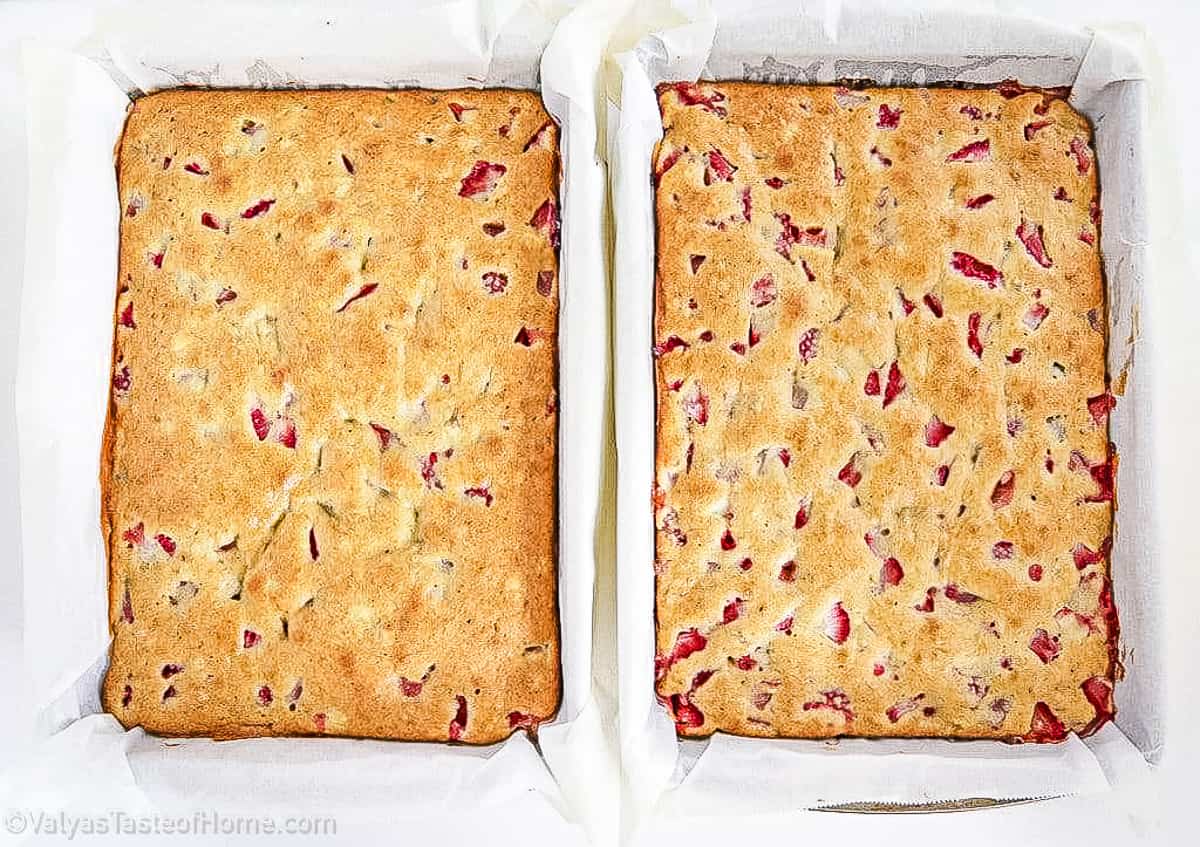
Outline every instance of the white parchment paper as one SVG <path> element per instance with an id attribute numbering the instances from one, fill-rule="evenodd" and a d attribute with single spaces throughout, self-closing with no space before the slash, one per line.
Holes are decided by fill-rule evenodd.
<path id="1" fill-rule="evenodd" d="M 615 284 L 619 532 L 618 537 L 621 744 L 635 815 L 747 814 L 863 802 L 915 805 L 976 798 L 1011 800 L 1097 792 L 1160 758 L 1163 744 L 1160 572 L 1150 440 L 1153 335 L 1146 323 L 1148 237 L 1144 209 L 1144 82 L 1136 55 L 1103 36 L 989 14 L 897 10 L 880 4 L 674 0 L 663 19 L 670 21 L 615 58 L 621 72 L 620 101 L 609 108 L 610 171 L 616 222 Z M 1109 425 L 1120 456 L 1117 513 L 1112 560 L 1114 592 L 1122 623 L 1121 652 L 1126 677 L 1115 688 L 1119 719 L 1091 738 L 1054 745 L 1009 746 L 999 742 L 852 739 L 835 742 L 749 739 L 720 735 L 706 741 L 678 741 L 671 721 L 654 696 L 654 529 L 650 501 L 654 461 L 652 323 L 655 229 L 649 158 L 662 132 L 654 88 L 661 81 L 699 79 L 807 83 L 865 78 L 881 85 L 934 85 L 958 82 L 995 83 L 1011 77 L 1034 86 L 1073 86 L 1071 101 L 1095 126 L 1103 210 L 1102 243 L 1110 309 L 1109 370 L 1125 388 Z"/>
<path id="2" fill-rule="evenodd" d="M 124 4 L 105 17 L 102 31 L 73 52 L 26 47 L 30 150 L 27 271 L 22 305 L 18 384 L 26 657 L 34 683 L 28 697 L 45 737 L 29 762 L 7 763 L 0 790 L 9 805 L 146 810 L 202 806 L 228 813 L 317 811 L 357 822 L 411 817 L 440 821 L 428 834 L 475 823 L 502 838 L 515 811 L 559 836 L 577 837 L 591 787 L 578 766 L 596 756 L 598 726 L 590 682 L 594 536 L 600 486 L 604 380 L 596 378 L 606 348 L 604 263 L 599 258 L 604 175 L 595 155 L 594 68 L 570 45 L 552 40 L 561 13 L 521 0 L 427 1 L 373 9 L 369 18 L 315 4 L 278 9 L 227 4 Z M 99 708 L 98 686 L 108 658 L 106 564 L 99 524 L 98 449 L 106 410 L 119 213 L 113 159 L 130 96 L 183 84 L 254 87 L 403 86 L 505 86 L 537 89 L 560 125 L 563 166 L 560 324 L 559 581 L 563 699 L 556 719 L 540 728 L 537 748 L 521 733 L 496 746 L 476 747 L 336 739 L 170 740 L 125 731 Z"/>

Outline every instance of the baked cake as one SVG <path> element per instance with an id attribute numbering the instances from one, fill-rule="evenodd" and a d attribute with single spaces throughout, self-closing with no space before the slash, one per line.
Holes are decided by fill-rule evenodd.
<path id="1" fill-rule="evenodd" d="M 117 161 L 122 218 L 111 404 L 102 457 L 102 517 L 110 562 L 111 664 L 103 688 L 104 706 L 124 724 L 167 735 L 251 736 L 316 734 L 489 743 L 553 715 L 560 695 L 556 578 L 557 129 L 534 93 L 504 90 L 217 91 L 175 90 L 138 99 L 129 114 Z"/>
<path id="2" fill-rule="evenodd" d="M 1099 252 L 1097 171 L 1089 124 L 1055 92 L 1006 83 L 992 90 L 807 87 L 719 83 L 663 85 L 659 93 L 664 135 L 653 162 L 657 220 L 655 347 L 657 389 L 656 534 L 657 691 L 683 735 L 985 737 L 1049 741 L 1092 731 L 1111 716 L 1117 624 L 1108 574 L 1115 458 L 1108 440 L 1105 299 Z"/>

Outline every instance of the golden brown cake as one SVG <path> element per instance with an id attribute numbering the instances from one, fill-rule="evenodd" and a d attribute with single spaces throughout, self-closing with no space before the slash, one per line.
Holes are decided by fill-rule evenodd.
<path id="1" fill-rule="evenodd" d="M 681 84 L 660 88 L 664 138 L 656 153 L 657 270 L 655 320 L 657 389 L 656 534 L 657 691 L 683 735 L 987 737 L 1047 741 L 1093 730 L 1111 716 L 1117 626 L 1108 573 L 1115 460 L 1107 438 L 1106 323 L 1098 239 L 1097 171 L 1088 123 L 1055 93 L 1004 84 L 993 90 L 802 87 L 735 83 Z"/>
<path id="2" fill-rule="evenodd" d="M 316 734 L 489 743 L 552 716 L 560 697 L 556 577 L 557 130 L 534 93 L 507 90 L 411 91 L 177 91 L 142 97 L 130 110 L 117 161 L 122 212 L 112 398 L 102 457 L 102 517 L 110 561 L 111 664 L 103 688 L 104 704 L 123 724 L 169 735 L 235 736 Z"/>

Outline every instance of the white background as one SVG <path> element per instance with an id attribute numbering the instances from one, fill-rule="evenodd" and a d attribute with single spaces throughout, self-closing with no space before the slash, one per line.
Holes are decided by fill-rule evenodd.
<path id="1" fill-rule="evenodd" d="M 1158 364 L 1161 420 L 1156 432 L 1162 487 L 1163 568 L 1168 574 L 1169 689 L 1162 693 L 1169 703 L 1166 761 L 1144 784 L 1123 785 L 1103 796 L 1056 800 L 1006 809 L 959 814 L 886 816 L 804 813 L 736 820 L 708 819 L 686 831 L 655 832 L 653 841 L 686 839 L 689 844 L 763 843 L 853 845 L 878 841 L 890 845 L 1068 845 L 1193 844 L 1199 840 L 1193 786 L 1200 781 L 1200 544 L 1197 528 L 1200 486 L 1200 235 L 1200 102 L 1195 89 L 1200 76 L 1200 10 L 1195 2 L 1160 0 L 1029 0 L 1004 4 L 1067 24 L 1128 22 L 1143 29 L 1153 49 L 1155 123 L 1150 129 L 1160 156 L 1166 157 L 1168 179 L 1149 188 L 1169 213 L 1152 221 L 1152 241 L 1172 245 L 1172 263 L 1156 263 L 1151 272 L 1154 331 L 1159 335 L 1163 361 Z M 29 737 L 13 706 L 22 687 L 19 523 L 13 394 L 20 292 L 24 263 L 38 258 L 23 256 L 26 146 L 19 42 L 28 38 L 69 45 L 86 32 L 104 4 L 0 2 L 0 767 Z M 611 561 L 601 562 L 600 591 L 611 590 Z M 597 597 L 597 615 L 612 613 L 611 598 Z M 632 0 L 597 1 L 617 13 Z M 596 635 L 611 632 L 611 621 L 601 621 Z M 554 843 L 530 833 L 529 844 Z M 275 4 L 279 14 L 286 14 L 286 4 Z M 959 1 L 957 7 L 981 5 Z"/>

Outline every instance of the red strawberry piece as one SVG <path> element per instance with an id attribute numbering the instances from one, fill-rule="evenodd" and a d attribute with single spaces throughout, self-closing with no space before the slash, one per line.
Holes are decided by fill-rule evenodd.
<path id="1" fill-rule="evenodd" d="M 801 362 L 806 364 L 812 361 L 817 354 L 818 350 L 819 331 L 816 327 L 808 329 L 801 334 L 798 346 L 798 352 Z"/>
<path id="2" fill-rule="evenodd" d="M 778 455 L 781 462 L 786 469 L 790 464 L 791 458 L 790 451 L 785 447 L 783 447 L 778 449 Z"/>
<path id="3" fill-rule="evenodd" d="M 1037 132 L 1053 124 L 1055 121 L 1047 119 L 1029 123 L 1024 126 L 1023 134 L 1026 141 L 1033 141 Z"/>
<path id="4" fill-rule="evenodd" d="M 200 220 L 202 225 L 213 230 L 220 230 L 223 228 L 223 224 L 212 214 L 208 212 L 202 212 Z"/>
<path id="5" fill-rule="evenodd" d="M 534 213 L 529 222 L 530 226 L 546 236 L 552 248 L 558 249 L 560 245 L 560 224 L 558 216 L 556 203 L 550 199 L 546 199 Z"/>
<path id="6" fill-rule="evenodd" d="M 1024 421 L 1018 417 L 1011 417 L 1007 419 L 1006 427 L 1007 432 L 1010 437 L 1016 437 L 1024 428 Z"/>
<path id="7" fill-rule="evenodd" d="M 326 732 L 327 718 L 324 713 L 318 713 L 313 715 L 313 721 L 316 731 L 322 733 Z"/>
<path id="8" fill-rule="evenodd" d="M 964 105 L 959 109 L 960 113 L 966 115 L 974 120 L 982 120 L 984 116 L 982 111 L 977 106 L 971 105 Z"/>
<path id="9" fill-rule="evenodd" d="M 880 580 L 881 586 L 894 586 L 899 584 L 904 576 L 904 571 L 899 560 L 893 557 L 889 557 L 882 563 L 880 574 Z"/>
<path id="10" fill-rule="evenodd" d="M 400 679 L 400 686 L 402 694 L 406 697 L 414 698 L 420 695 L 424 684 L 422 680 L 410 680 L 402 676 Z"/>
<path id="11" fill-rule="evenodd" d="M 210 171 L 205 169 L 197 162 L 193 161 L 188 163 L 184 166 L 184 170 L 189 173 L 196 175 L 204 176 L 209 175 Z"/>
<path id="12" fill-rule="evenodd" d="M 986 283 L 989 288 L 995 288 L 999 284 L 1003 284 L 1003 274 L 996 268 L 964 252 L 954 251 L 951 257 L 951 268 L 966 277 L 979 280 Z"/>
<path id="13" fill-rule="evenodd" d="M 777 288 L 772 274 L 768 273 L 752 282 L 750 302 L 753 307 L 761 308 L 775 301 L 777 296 Z"/>
<path id="14" fill-rule="evenodd" d="M 161 670 L 161 676 L 163 679 L 167 679 L 183 671 L 184 667 L 181 665 L 172 663 L 164 664 Z"/>
<path id="15" fill-rule="evenodd" d="M 1056 190 L 1053 196 L 1055 200 L 1066 202 L 1072 202 L 1071 199 L 1067 193 L 1065 187 L 1059 186 Z"/>
<path id="16" fill-rule="evenodd" d="M 1065 727 L 1044 701 L 1038 701 L 1035 705 L 1031 720 L 1030 731 L 1024 738 L 1036 742 L 1055 742 L 1065 740 L 1067 733 Z"/>
<path id="17" fill-rule="evenodd" d="M 708 420 L 709 397 L 697 385 L 691 394 L 683 398 L 683 409 L 688 420 L 703 426 Z"/>
<path id="18" fill-rule="evenodd" d="M 720 545 L 722 550 L 729 551 L 735 549 L 737 545 L 736 540 L 730 530 L 726 528 L 720 540 Z"/>
<path id="19" fill-rule="evenodd" d="M 257 699 L 260 705 L 264 706 L 269 706 L 273 701 L 273 693 L 269 686 L 263 685 L 258 690 L 257 695 Z"/>
<path id="20" fill-rule="evenodd" d="M 220 306 L 233 301 L 237 299 L 237 292 L 228 288 L 222 288 L 218 294 L 215 301 L 218 306 Z"/>
<path id="21" fill-rule="evenodd" d="M 697 254 L 690 255 L 690 263 L 691 271 L 693 275 L 697 273 L 699 268 L 704 262 L 706 260 L 706 256 Z"/>
<path id="22" fill-rule="evenodd" d="M 954 602 L 961 604 L 972 604 L 978 601 L 980 597 L 970 592 L 965 591 L 953 583 L 949 583 L 945 587 L 943 591 L 945 597 Z"/>
<path id="23" fill-rule="evenodd" d="M 686 148 L 676 148 L 661 158 L 658 164 L 658 168 L 655 173 L 653 182 L 657 187 L 663 175 L 675 165 Z"/>
<path id="24" fill-rule="evenodd" d="M 131 329 L 135 329 L 136 325 L 133 312 L 133 302 L 129 302 L 120 314 L 119 325 Z"/>
<path id="25" fill-rule="evenodd" d="M 896 288 L 902 310 L 906 316 L 911 314 L 915 309 L 915 304 L 906 298 L 902 290 Z"/>
<path id="26" fill-rule="evenodd" d="M 122 707 L 128 708 L 132 701 L 133 695 L 133 691 L 132 686 L 128 684 L 124 686 L 121 702 Z"/>
<path id="27" fill-rule="evenodd" d="M 655 357 L 660 357 L 676 350 L 685 350 L 689 348 L 689 344 L 677 335 L 671 335 L 663 342 L 654 346 L 653 351 Z"/>
<path id="28" fill-rule="evenodd" d="M 123 595 L 121 607 L 121 618 L 124 622 L 132 624 L 134 621 L 134 616 L 129 588 L 126 586 Z"/>
<path id="29" fill-rule="evenodd" d="M 1084 498 L 1085 502 L 1103 502 L 1112 501 L 1115 495 L 1113 474 L 1114 470 L 1110 446 L 1110 455 L 1103 461 L 1091 462 L 1081 453 L 1077 451 L 1072 452 L 1068 467 L 1073 471 L 1089 473 L 1098 487 L 1098 491 Z"/>
<path id="30" fill-rule="evenodd" d="M 545 121 L 529 139 L 523 147 L 523 152 L 527 152 L 532 149 L 538 147 L 546 149 L 551 149 L 550 136 L 550 129 L 552 125 L 552 121 Z"/>
<path id="31" fill-rule="evenodd" d="M 745 671 L 755 670 L 758 666 L 757 662 L 754 658 L 747 654 L 737 658 L 734 661 L 735 666 L 739 669 Z"/>
<path id="32" fill-rule="evenodd" d="M 847 640 L 850 630 L 850 619 L 848 614 L 843 608 L 841 602 L 837 602 L 827 611 L 824 622 L 824 635 L 836 644 L 842 644 Z"/>
<path id="33" fill-rule="evenodd" d="M 1029 566 L 1027 574 L 1031 581 L 1037 582 L 1041 581 L 1043 574 L 1043 566 L 1037 563 L 1034 563 Z"/>
<path id="34" fill-rule="evenodd" d="M 437 477 L 435 467 L 438 460 L 438 454 L 432 451 L 428 456 L 422 459 L 420 465 L 420 474 L 428 489 L 434 489 L 435 488 L 440 489 L 444 486 Z"/>
<path id="35" fill-rule="evenodd" d="M 448 736 L 449 740 L 454 741 L 460 741 L 467 725 L 468 717 L 467 701 L 463 695 L 456 695 L 455 699 L 457 704 L 455 714 L 449 725 Z"/>
<path id="36" fill-rule="evenodd" d="M 960 162 L 971 163 L 985 160 L 990 157 L 990 139 L 971 142 L 947 156 L 945 162 Z"/>
<path id="37" fill-rule="evenodd" d="M 915 610 L 926 613 L 932 613 L 935 608 L 935 604 L 934 599 L 938 591 L 937 587 L 929 587 L 926 592 L 925 598 L 922 604 L 914 607 Z"/>
<path id="38" fill-rule="evenodd" d="M 289 709 L 294 711 L 297 703 L 302 695 L 303 689 L 303 684 L 301 680 L 297 680 L 290 692 L 288 696 L 289 705 Z"/>
<path id="39" fill-rule="evenodd" d="M 468 173 L 462 179 L 460 183 L 459 196 L 472 199 L 486 200 L 495 189 L 500 179 L 507 172 L 507 168 L 504 164 L 492 163 L 481 160 L 477 160 Z"/>
<path id="40" fill-rule="evenodd" d="M 879 372 L 872 370 L 868 372 L 864 385 L 864 393 L 868 396 L 878 396 L 881 391 Z"/>
<path id="41" fill-rule="evenodd" d="M 891 158 L 883 154 L 876 146 L 872 146 L 869 152 L 872 157 L 883 167 L 890 167 L 893 163 Z"/>
<path id="42" fill-rule="evenodd" d="M 1052 637 L 1045 629 L 1037 628 L 1028 646 L 1043 663 L 1048 663 L 1054 660 L 1059 654 L 1061 649 L 1057 635 Z"/>
<path id="43" fill-rule="evenodd" d="M 956 428 L 942 421 L 938 416 L 934 415 L 926 425 L 924 432 L 926 446 L 936 448 L 955 432 Z"/>
<path id="44" fill-rule="evenodd" d="M 726 117 L 727 113 L 725 107 L 717 105 L 725 101 L 726 97 L 722 92 L 715 90 L 707 92 L 696 83 L 674 83 L 671 87 L 676 93 L 681 104 L 686 107 L 691 106 L 697 106 L 722 118 Z"/>
<path id="45" fill-rule="evenodd" d="M 677 661 L 685 659 L 691 655 L 704 649 L 707 645 L 707 638 L 694 628 L 678 633 L 672 653 L 673 660 Z"/>
<path id="46" fill-rule="evenodd" d="M 174 540 L 165 534 L 159 533 L 154 537 L 163 551 L 167 553 L 168 556 L 173 556 L 177 548 L 177 546 Z"/>
<path id="47" fill-rule="evenodd" d="M 902 110 L 898 108 L 893 109 L 886 104 L 881 104 L 878 111 L 877 128 L 884 129 L 894 129 L 898 127 Z"/>
<path id="48" fill-rule="evenodd" d="M 536 285 L 536 289 L 539 294 L 544 297 L 550 297 L 553 289 L 554 275 L 554 271 L 550 270 L 543 270 L 538 273 Z"/>
<path id="49" fill-rule="evenodd" d="M 800 265 L 808 281 L 812 282 L 817 279 L 816 274 L 813 272 L 805 259 L 801 258 L 800 261 Z"/>
<path id="50" fill-rule="evenodd" d="M 356 301 L 366 297 L 373 293 L 378 287 L 378 283 L 367 283 L 361 286 L 358 292 L 349 297 L 343 304 L 336 309 L 337 314 L 345 311 L 350 305 Z"/>
<path id="51" fill-rule="evenodd" d="M 1012 364 L 1017 364 L 1021 362 L 1025 351 L 1024 348 L 1014 348 L 1012 352 L 1006 355 L 1006 361 Z"/>
<path id="52" fill-rule="evenodd" d="M 798 530 L 804 527 L 808 522 L 810 518 L 810 513 L 811 503 L 809 499 L 803 499 L 800 503 L 796 513 L 794 524 L 794 528 Z"/>
<path id="53" fill-rule="evenodd" d="M 885 674 L 886 670 L 884 665 L 876 662 L 873 666 L 872 671 L 873 675 L 877 677 Z"/>
<path id="54" fill-rule="evenodd" d="M 995 199 L 994 194 L 986 193 L 973 198 L 966 199 L 965 207 L 970 210 L 976 210 L 986 205 Z"/>
<path id="55" fill-rule="evenodd" d="M 1022 216 L 1016 232 L 1017 236 L 1024 245 L 1027 253 L 1043 268 L 1052 267 L 1053 263 L 1046 253 L 1043 238 L 1043 225 L 1030 223 Z"/>
<path id="56" fill-rule="evenodd" d="M 993 509 L 998 509 L 1010 504 L 1012 500 L 1015 487 L 1015 473 L 1011 470 L 1007 470 L 1001 476 L 995 485 L 991 494 L 990 498 Z"/>
<path id="57" fill-rule="evenodd" d="M 132 382 L 130 371 L 127 365 L 122 367 L 114 376 L 112 381 L 113 387 L 116 393 L 122 395 L 126 394 L 130 391 Z"/>
<path id="58" fill-rule="evenodd" d="M 266 213 L 276 201 L 273 199 L 261 199 L 258 202 L 244 210 L 240 216 L 244 219 L 251 219 Z"/>
<path id="59" fill-rule="evenodd" d="M 854 453 L 851 457 L 849 461 L 840 469 L 837 475 L 838 479 L 849 487 L 854 488 L 861 482 L 862 474 L 860 470 L 857 466 L 858 453 Z"/>
<path id="60" fill-rule="evenodd" d="M 739 169 L 732 165 L 719 149 L 713 148 L 706 155 L 707 164 L 704 175 L 704 185 L 710 185 L 715 181 L 732 181 L 734 173 Z"/>
<path id="61" fill-rule="evenodd" d="M 854 713 L 851 707 L 851 700 L 841 687 L 833 690 L 819 692 L 822 699 L 804 702 L 801 708 L 805 711 L 821 709 L 826 709 L 840 713 L 847 722 L 854 719 Z"/>
<path id="62" fill-rule="evenodd" d="M 936 468 L 934 472 L 933 481 L 939 486 L 945 486 L 947 482 L 950 471 L 950 465 L 941 465 Z"/>
<path id="63" fill-rule="evenodd" d="M 739 355 L 745 355 L 747 351 L 747 345 L 739 340 L 730 344 L 730 350 Z"/>
<path id="64" fill-rule="evenodd" d="M 538 725 L 542 722 L 542 718 L 531 714 L 523 713 L 519 711 L 511 711 L 507 716 L 510 730 L 519 728 L 524 729 L 529 732 L 536 732 Z"/>
<path id="65" fill-rule="evenodd" d="M 144 542 L 144 523 L 140 522 L 135 526 L 123 531 L 122 536 L 123 540 L 130 546 L 141 546 Z"/>
<path id="66" fill-rule="evenodd" d="M 790 583 L 795 581 L 797 570 L 797 563 L 793 560 L 789 560 L 781 566 L 778 578 L 781 581 Z"/>
<path id="67" fill-rule="evenodd" d="M 845 178 L 844 173 L 837 161 L 836 158 L 831 155 L 833 162 L 833 169 L 834 187 L 841 187 L 845 182 Z"/>
<path id="68" fill-rule="evenodd" d="M 751 569 L 753 565 L 752 559 L 746 556 L 739 564 L 739 568 L 744 571 L 747 571 Z"/>
<path id="69" fill-rule="evenodd" d="M 494 271 L 487 271 L 482 276 L 482 281 L 483 287 L 489 294 L 502 294 L 506 289 L 508 282 L 508 278 L 506 274 Z"/>
<path id="70" fill-rule="evenodd" d="M 714 333 L 710 330 L 705 330 L 700 333 L 698 337 L 700 341 L 708 343 L 713 341 L 715 337 Z"/>
<path id="71" fill-rule="evenodd" d="M 157 269 L 161 269 L 165 255 L 165 252 L 161 252 L 157 253 L 151 254 L 149 256 L 150 263 Z"/>
<path id="72" fill-rule="evenodd" d="M 684 381 L 683 379 L 679 379 L 669 382 L 667 386 L 669 391 L 677 392 L 681 389 Z"/>
<path id="73" fill-rule="evenodd" d="M 794 622 L 794 616 L 790 613 L 775 625 L 775 630 L 790 635 Z"/>
<path id="74" fill-rule="evenodd" d="M 1094 246 L 1095 242 L 1095 236 L 1090 232 L 1085 229 L 1080 232 L 1077 239 L 1090 246 Z"/>
<path id="75" fill-rule="evenodd" d="M 678 730 L 701 727 L 704 722 L 704 714 L 683 695 L 676 694 L 670 697 L 670 708 L 677 726 Z"/>
<path id="76" fill-rule="evenodd" d="M 265 440 L 270 430 L 270 424 L 263 410 L 259 406 L 250 410 L 250 418 L 254 432 L 259 441 Z"/>
<path id="77" fill-rule="evenodd" d="M 289 418 L 280 418 L 281 426 L 279 431 L 276 436 L 276 441 L 289 449 L 295 449 L 297 444 L 297 433 L 294 421 Z"/>
<path id="78" fill-rule="evenodd" d="M 243 633 L 243 649 L 250 649 L 256 647 L 261 641 L 261 635 L 254 631 L 246 629 Z"/>
<path id="79" fill-rule="evenodd" d="M 504 232 L 506 228 L 504 222 L 486 222 L 481 226 L 484 233 L 490 237 L 496 237 Z"/>
<path id="80" fill-rule="evenodd" d="M 1115 716 L 1115 709 L 1113 703 L 1113 687 L 1111 681 L 1101 676 L 1094 676 L 1084 681 L 1081 686 L 1084 695 L 1095 711 L 1095 717 L 1085 727 L 1082 731 L 1082 735 L 1088 735 L 1098 729 Z"/>
<path id="81" fill-rule="evenodd" d="M 1082 627 L 1086 628 L 1089 635 L 1099 631 L 1092 616 L 1079 613 L 1068 607 L 1062 607 L 1056 612 L 1054 616 L 1056 620 L 1062 620 L 1068 618 L 1072 618 Z"/>
<path id="82" fill-rule="evenodd" d="M 1089 202 L 1089 217 L 1094 226 L 1099 227 L 1101 222 L 1102 212 L 1098 199 L 1094 196 Z"/>
<path id="83" fill-rule="evenodd" d="M 315 533 L 315 527 L 310 527 L 308 535 L 308 542 L 311 561 L 317 561 L 319 557 L 319 549 L 317 539 Z"/>
<path id="84" fill-rule="evenodd" d="M 164 703 L 168 700 L 177 697 L 177 691 L 174 685 L 169 685 L 164 691 L 162 695 L 162 700 Z"/>
<path id="85" fill-rule="evenodd" d="M 376 423 L 369 423 L 370 427 L 375 433 L 379 440 L 381 450 L 387 449 L 394 434 L 388 429 Z"/>
<path id="86" fill-rule="evenodd" d="M 982 358 L 983 348 L 979 333 L 981 320 L 981 313 L 975 312 L 968 315 L 968 330 L 967 341 L 969 349 L 975 354 L 977 358 Z"/>
<path id="87" fill-rule="evenodd" d="M 1031 332 L 1037 330 L 1048 315 L 1050 310 L 1042 302 L 1036 302 L 1028 309 L 1023 318 L 1023 323 Z"/>
<path id="88" fill-rule="evenodd" d="M 885 710 L 885 714 L 890 722 L 895 723 L 899 721 L 901 717 L 917 709 L 921 701 L 925 698 L 923 693 L 910 698 L 906 698 L 897 702 Z"/>
<path id="89" fill-rule="evenodd" d="M 939 298 L 934 294 L 930 292 L 925 294 L 922 301 L 936 318 L 941 318 L 943 315 L 943 307 Z"/>
<path id="90" fill-rule="evenodd" d="M 452 113 L 456 122 L 462 122 L 463 114 L 467 111 L 475 111 L 474 107 L 467 106 L 456 102 L 448 102 L 447 104 L 449 109 Z"/>
<path id="91" fill-rule="evenodd" d="M 1094 551 L 1083 543 L 1077 543 L 1072 549 L 1072 556 L 1077 569 L 1082 570 L 1091 565 L 1103 563 L 1106 559 L 1111 549 L 1111 538 L 1106 538 L 1100 545 L 1098 549 Z"/>
<path id="92" fill-rule="evenodd" d="M 483 500 L 485 507 L 490 507 L 494 500 L 494 495 L 491 494 L 489 486 L 484 485 L 464 489 L 464 495 L 470 498 L 479 499 Z"/>
<path id="93" fill-rule="evenodd" d="M 994 543 L 992 550 L 992 555 L 994 559 L 1001 560 L 1009 560 L 1013 558 L 1014 550 L 1014 544 L 1010 541 L 999 541 Z"/>
<path id="94" fill-rule="evenodd" d="M 884 390 L 884 396 L 882 404 L 882 408 L 887 408 L 906 388 L 906 382 L 895 360 L 890 365 L 887 381 Z"/>
<path id="95" fill-rule="evenodd" d="M 777 190 L 783 187 L 785 181 L 779 177 L 775 176 L 776 177 L 770 177 L 764 180 L 765 184 L 769 187 Z"/>
<path id="96" fill-rule="evenodd" d="M 1097 427 L 1104 427 L 1109 412 L 1115 408 L 1116 400 L 1114 396 L 1106 390 L 1103 394 L 1093 397 L 1087 398 L 1087 407 Z"/>
<path id="97" fill-rule="evenodd" d="M 1077 136 L 1072 138 L 1069 144 L 1070 153 L 1075 159 L 1077 170 L 1080 175 L 1086 175 L 1091 166 L 1092 156 L 1091 151 L 1085 139 L 1081 137 Z"/>

